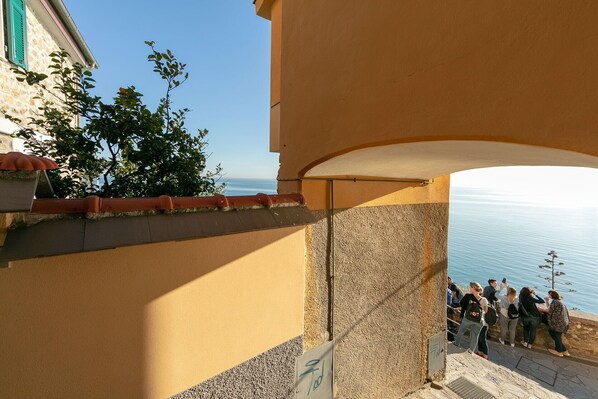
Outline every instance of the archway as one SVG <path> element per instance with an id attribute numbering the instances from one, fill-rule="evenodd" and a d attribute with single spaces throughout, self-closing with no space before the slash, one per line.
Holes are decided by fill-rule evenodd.
<path id="1" fill-rule="evenodd" d="M 446 291 L 450 174 L 459 171 L 498 166 L 531 165 L 579 166 L 598 168 L 598 158 L 586 154 L 554 148 L 491 141 L 443 140 L 394 144 L 361 148 L 323 159 L 305 170 L 299 187 L 321 222 L 308 228 L 305 329 L 306 349 L 315 346 L 333 335 L 337 345 L 337 382 L 346 397 L 388 397 L 403 393 L 404 387 L 420 385 L 425 379 L 439 377 L 429 372 L 428 340 L 446 329 L 444 306 Z M 369 370 L 369 380 L 360 379 L 364 368 Z M 403 369 L 420 370 L 406 375 L 399 373 Z"/>
<path id="2" fill-rule="evenodd" d="M 304 177 L 329 176 L 367 176 L 385 178 L 401 178 L 427 180 L 464 170 L 498 166 L 534 165 L 598 167 L 598 157 L 561 149 L 500 142 L 464 140 L 444 140 L 406 143 L 369 147 L 348 152 L 318 163 L 305 172 Z"/>

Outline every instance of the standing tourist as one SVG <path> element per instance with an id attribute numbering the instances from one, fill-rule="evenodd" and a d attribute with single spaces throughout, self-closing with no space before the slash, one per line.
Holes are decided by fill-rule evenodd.
<path id="1" fill-rule="evenodd" d="M 456 308 L 460 307 L 460 302 L 462 299 L 464 295 L 461 289 L 455 284 L 451 278 L 452 277 L 448 277 L 447 281 L 448 283 L 448 288 L 451 292 L 452 296 L 452 302 L 451 307 Z"/>
<path id="2" fill-rule="evenodd" d="M 487 342 L 488 338 L 488 325 L 486 321 L 485 317 L 482 317 L 482 327 L 478 336 L 478 350 L 476 354 L 485 359 L 488 359 L 488 346 Z M 486 299 L 482 297 L 482 300 Z M 488 306 L 486 304 L 486 309 Z"/>
<path id="3" fill-rule="evenodd" d="M 508 287 L 506 295 L 500 297 L 500 311 L 499 315 L 500 329 L 500 335 L 499 342 L 505 345 L 507 333 L 509 334 L 509 340 L 511 347 L 515 347 L 515 340 L 516 328 L 519 318 L 519 312 L 517 300 L 517 291 L 512 287 Z"/>
<path id="4" fill-rule="evenodd" d="M 493 306 L 498 299 L 498 296 L 502 291 L 504 287 L 508 286 L 505 280 L 505 284 L 501 283 L 497 291 L 497 280 L 493 279 L 488 279 L 488 286 L 485 287 L 483 291 L 483 297 L 487 299 L 490 305 L 491 303 Z"/>
<path id="5" fill-rule="evenodd" d="M 507 286 L 505 278 L 500 285 L 499 290 L 496 289 L 497 285 L 497 281 L 494 279 L 488 279 L 488 286 L 485 287 L 483 291 L 483 297 L 487 299 L 488 303 L 495 308 L 497 305 L 498 300 L 498 296 L 505 286 Z M 489 337 L 486 325 L 486 329 L 482 331 L 484 339 L 487 340 Z M 488 347 L 483 344 L 485 343 L 480 342 L 481 347 Z M 485 353 L 487 359 L 487 350 Z"/>
<path id="6" fill-rule="evenodd" d="M 541 320 L 541 316 L 536 304 L 543 304 L 544 300 L 538 296 L 534 290 L 528 287 L 523 287 L 520 292 L 520 299 L 519 297 L 520 306 L 519 310 L 522 315 L 523 325 L 523 333 L 524 337 L 521 343 L 524 347 L 531 349 L 536 337 L 536 332 Z"/>
<path id="7" fill-rule="evenodd" d="M 470 342 L 468 352 L 475 353 L 478 345 L 478 339 L 480 331 L 483 326 L 483 316 L 488 307 L 488 303 L 486 299 L 482 297 L 483 290 L 480 284 L 476 282 L 471 282 L 469 288 L 470 293 L 466 294 L 461 301 L 461 325 L 454 343 L 459 346 L 463 337 L 466 332 L 470 331 Z"/>
<path id="8" fill-rule="evenodd" d="M 549 352 L 558 356 L 568 356 L 570 355 L 562 341 L 562 335 L 568 331 L 569 325 L 569 316 L 567 307 L 562 303 L 562 299 L 560 295 L 557 291 L 553 290 L 549 291 L 550 303 L 548 311 L 548 318 L 549 332 L 555 343 L 555 349 L 548 349 Z"/>
<path id="9" fill-rule="evenodd" d="M 453 282 L 450 276 L 447 279 L 447 325 L 447 336 L 449 341 L 453 342 L 458 331 L 459 321 L 458 317 L 460 302 L 463 297 L 463 293 L 459 287 Z"/>

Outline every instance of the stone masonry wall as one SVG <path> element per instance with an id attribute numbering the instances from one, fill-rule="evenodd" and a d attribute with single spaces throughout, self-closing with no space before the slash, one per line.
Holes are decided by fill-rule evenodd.
<path id="1" fill-rule="evenodd" d="M 325 211 L 315 212 L 319 221 L 307 229 L 306 295 L 305 304 L 305 349 L 308 350 L 328 340 L 329 323 L 333 324 L 335 342 L 335 381 L 336 399 L 398 398 L 422 385 L 427 377 L 427 350 L 429 337 L 446 328 L 445 315 L 442 305 L 446 298 L 448 203 L 355 208 L 336 211 L 334 219 L 335 267 L 334 313 L 332 321 L 329 310 L 332 300 L 331 283 L 328 277 L 332 266 L 331 237 L 332 226 L 329 213 Z"/>
<path id="2" fill-rule="evenodd" d="M 0 118 L 4 118 L 5 113 L 18 118 L 26 123 L 30 117 L 34 116 L 41 100 L 34 99 L 38 91 L 23 82 L 18 82 L 11 70 L 13 64 L 6 59 L 3 50 L 0 54 Z M 38 72 L 42 72 L 50 76 L 51 71 L 48 67 L 50 60 L 48 54 L 59 49 L 59 45 L 53 37 L 39 21 L 31 8 L 27 7 L 27 58 L 28 69 Z M 13 150 L 9 136 L 0 131 L 0 153 Z M 47 81 L 46 86 L 49 89 L 53 88 L 51 82 Z"/>
<path id="3" fill-rule="evenodd" d="M 570 311 L 570 326 L 569 330 L 564 336 L 563 341 L 570 353 L 572 357 L 593 361 L 598 363 L 598 315 L 594 315 L 580 312 Z M 548 326 L 542 322 L 538 331 L 534 347 L 543 349 L 554 348 L 554 342 L 548 332 Z M 520 323 L 517 328 L 516 341 L 519 342 L 523 339 L 523 328 Z M 490 333 L 493 338 L 499 337 L 500 331 L 498 324 L 491 329 Z"/>

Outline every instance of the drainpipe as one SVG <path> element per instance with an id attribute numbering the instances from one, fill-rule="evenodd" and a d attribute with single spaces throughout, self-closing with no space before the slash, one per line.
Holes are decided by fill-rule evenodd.
<path id="1" fill-rule="evenodd" d="M 327 181 L 330 185 L 330 198 L 331 202 L 330 207 L 330 266 L 327 278 L 329 282 L 329 303 L 328 326 L 329 341 L 334 340 L 334 315 L 335 293 L 335 229 L 334 218 L 335 214 L 334 193 L 334 180 L 340 181 L 363 182 L 410 183 L 425 186 L 433 183 L 434 179 L 391 178 L 359 177 L 303 177 L 301 178 L 278 178 L 277 182 L 299 182 L 312 180 L 315 181 Z"/>
<path id="2" fill-rule="evenodd" d="M 330 307 L 330 314 L 329 337 L 330 341 L 334 341 L 334 318 L 335 296 L 335 231 L 334 218 L 335 214 L 334 195 L 334 179 L 329 179 L 330 185 L 331 209 L 331 221 L 330 228 L 331 232 L 330 269 L 330 274 L 329 278 L 330 282 L 330 286 L 329 288 L 331 292 L 330 299 L 331 302 Z"/>

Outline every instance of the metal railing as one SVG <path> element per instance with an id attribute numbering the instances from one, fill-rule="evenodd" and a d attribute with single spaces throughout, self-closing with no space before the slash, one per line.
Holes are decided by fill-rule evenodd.
<path id="1" fill-rule="evenodd" d="M 459 326 L 462 325 L 458 322 L 454 320 L 453 320 L 447 316 L 447 321 L 451 321 L 450 322 L 455 324 L 455 325 Z M 454 308 L 447 304 L 446 306 L 452 310 L 454 310 Z"/>

